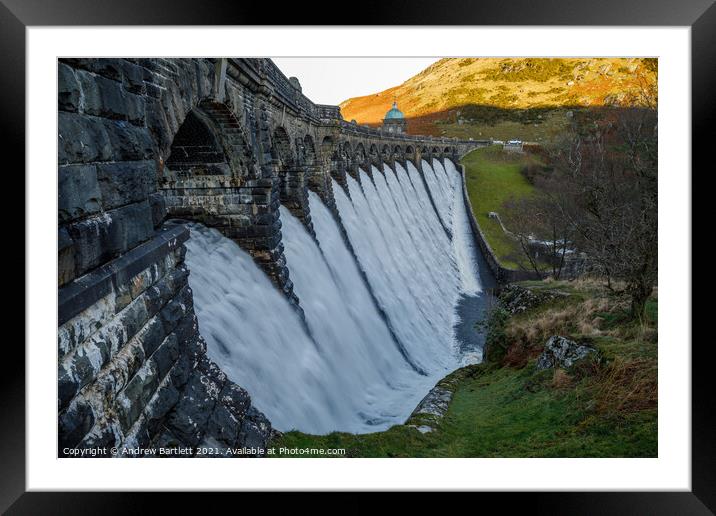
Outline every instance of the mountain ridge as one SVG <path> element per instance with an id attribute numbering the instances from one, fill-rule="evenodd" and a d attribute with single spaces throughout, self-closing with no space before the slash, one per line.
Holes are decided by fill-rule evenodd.
<path id="1" fill-rule="evenodd" d="M 657 59 L 631 58 L 443 58 L 401 84 L 370 95 L 350 98 L 339 104 L 344 119 L 368 125 L 381 125 L 383 117 L 395 99 L 408 120 L 408 132 L 415 134 L 418 129 L 424 134 L 439 134 L 446 131 L 435 126 L 449 120 L 456 123 L 469 124 L 480 116 L 474 107 L 514 111 L 536 109 L 585 108 L 607 106 L 640 106 L 641 90 L 657 88 Z"/>

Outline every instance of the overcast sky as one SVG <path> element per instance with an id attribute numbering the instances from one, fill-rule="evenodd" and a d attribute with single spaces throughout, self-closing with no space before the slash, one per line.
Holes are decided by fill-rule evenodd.
<path id="1" fill-rule="evenodd" d="M 336 105 L 349 98 L 379 92 L 402 83 L 435 62 L 439 58 L 360 58 L 347 57 L 343 58 L 271 58 L 287 77 L 297 76 L 301 84 L 303 93 L 315 103 Z"/>

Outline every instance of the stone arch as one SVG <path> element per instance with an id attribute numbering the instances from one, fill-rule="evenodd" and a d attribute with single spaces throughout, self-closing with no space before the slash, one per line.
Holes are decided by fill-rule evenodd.
<path id="1" fill-rule="evenodd" d="M 211 121 L 199 110 L 193 110 L 186 117 L 176 134 L 170 149 L 170 153 L 165 164 L 166 170 L 185 176 L 198 175 L 202 176 L 209 175 L 222 175 L 229 176 L 234 175 L 226 155 Z"/>
<path id="2" fill-rule="evenodd" d="M 338 149 L 340 159 L 348 163 L 353 160 L 353 150 L 350 142 L 346 140 L 339 144 Z"/>
<path id="3" fill-rule="evenodd" d="M 280 175 L 296 165 L 296 155 L 287 131 L 284 127 L 279 126 L 273 131 L 271 143 L 271 155 L 276 167 L 276 172 Z"/>
<path id="4" fill-rule="evenodd" d="M 363 143 L 358 143 L 355 148 L 353 156 L 356 164 L 360 166 L 365 166 L 366 162 L 366 152 Z"/>
<path id="5" fill-rule="evenodd" d="M 279 198 L 282 204 L 303 223 L 309 232 L 313 234 L 313 230 L 308 202 L 307 187 L 310 175 L 306 166 L 307 152 L 305 146 L 305 140 L 297 137 L 293 146 L 287 130 L 283 126 L 279 126 L 274 129 L 272 137 L 271 155 L 275 165 L 279 188 Z M 311 160 L 315 158 L 315 151 L 311 150 L 312 155 Z"/>
<path id="6" fill-rule="evenodd" d="M 389 144 L 384 144 L 381 149 L 381 156 L 384 162 L 387 162 L 391 160 L 392 155 Z"/>
<path id="7" fill-rule="evenodd" d="M 323 152 L 318 153 L 312 136 L 308 134 L 301 138 L 299 138 L 296 143 L 300 145 L 301 153 L 301 160 L 306 171 L 306 178 L 307 186 L 325 199 L 329 186 L 327 176 L 323 171 L 327 169 L 324 161 Z M 330 153 L 330 142 L 328 151 Z"/>
<path id="8" fill-rule="evenodd" d="M 312 136 L 307 134 L 303 137 L 302 141 L 304 152 L 303 158 L 306 165 L 313 166 L 317 164 L 317 155 L 316 150 Z"/>
<path id="9" fill-rule="evenodd" d="M 402 161 L 405 159 L 405 154 L 402 147 L 399 145 L 395 145 L 393 149 L 393 154 L 394 158 L 399 160 Z"/>
<path id="10" fill-rule="evenodd" d="M 213 184 L 220 184 L 224 186 L 237 186 L 247 178 L 255 177 L 257 172 L 253 150 L 245 140 L 241 125 L 226 104 L 203 100 L 187 113 L 174 133 L 168 147 L 166 161 L 159 159 L 160 188 L 194 188 L 199 187 L 201 177 Z"/>
<path id="11" fill-rule="evenodd" d="M 380 156 L 377 145 L 374 143 L 372 143 L 369 148 L 369 154 L 370 160 L 372 164 L 377 165 L 380 160 Z"/>

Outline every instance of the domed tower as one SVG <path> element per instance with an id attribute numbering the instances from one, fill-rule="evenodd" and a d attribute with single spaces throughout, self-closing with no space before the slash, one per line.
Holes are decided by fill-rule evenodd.
<path id="1" fill-rule="evenodd" d="M 406 131 L 407 122 L 402 112 L 397 107 L 397 101 L 394 101 L 391 109 L 386 114 L 383 120 L 383 127 L 387 132 L 394 133 L 404 134 Z"/>

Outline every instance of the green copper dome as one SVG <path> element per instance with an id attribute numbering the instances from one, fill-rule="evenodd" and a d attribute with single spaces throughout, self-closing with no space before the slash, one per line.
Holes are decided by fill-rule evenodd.
<path id="1" fill-rule="evenodd" d="M 394 119 L 404 119 L 404 116 L 402 112 L 398 109 L 397 108 L 397 102 L 394 102 L 392 107 L 386 114 L 384 118 L 385 120 Z"/>

